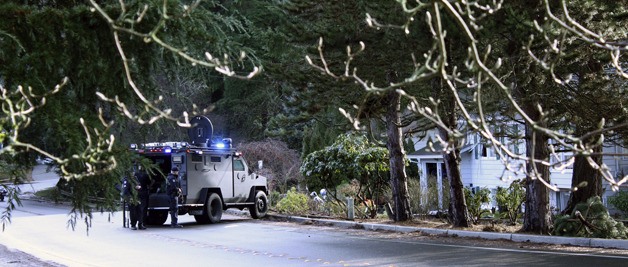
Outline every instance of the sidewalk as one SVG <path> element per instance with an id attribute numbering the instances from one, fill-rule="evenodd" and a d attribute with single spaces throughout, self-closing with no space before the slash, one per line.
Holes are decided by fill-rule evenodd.
<path id="1" fill-rule="evenodd" d="M 344 228 L 372 230 L 372 231 L 379 230 L 398 232 L 419 232 L 426 235 L 439 235 L 453 237 L 477 238 L 489 240 L 508 240 L 516 242 L 525 242 L 543 244 L 570 245 L 584 247 L 610 248 L 623 249 L 628 250 L 628 240 L 589 238 L 552 236 L 524 234 L 485 232 L 443 229 L 427 228 L 382 224 L 366 223 L 350 221 L 322 219 L 272 214 L 266 216 L 272 219 L 288 221 L 298 223 L 310 223 L 314 222 L 337 227 Z"/>

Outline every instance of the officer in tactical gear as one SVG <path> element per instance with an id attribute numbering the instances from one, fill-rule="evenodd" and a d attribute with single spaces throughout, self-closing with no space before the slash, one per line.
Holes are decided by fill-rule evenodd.
<path id="1" fill-rule="evenodd" d="M 167 187 L 166 191 L 168 195 L 170 203 L 171 227 L 176 228 L 180 228 L 183 226 L 178 223 L 178 199 L 181 194 L 181 188 L 178 176 L 180 170 L 176 166 L 171 168 L 171 173 L 168 174 L 167 179 Z"/>
<path id="2" fill-rule="evenodd" d="M 144 222 L 148 205 L 149 195 L 150 179 L 144 170 L 138 167 L 138 171 L 134 173 L 134 180 L 132 185 L 134 190 L 137 195 L 137 201 L 131 201 L 129 205 L 130 213 L 131 229 L 134 230 L 140 229 L 141 230 L 145 230 Z"/>

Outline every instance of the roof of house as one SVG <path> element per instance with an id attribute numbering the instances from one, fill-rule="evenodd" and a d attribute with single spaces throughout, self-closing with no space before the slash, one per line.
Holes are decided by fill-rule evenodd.
<path id="1" fill-rule="evenodd" d="M 442 158 L 442 156 L 443 146 L 439 143 L 441 142 L 434 142 L 431 147 L 429 146 L 424 147 L 416 151 L 412 152 L 407 155 L 410 158 Z M 475 144 L 468 144 L 459 149 L 461 153 L 473 151 L 471 150 L 477 145 Z"/>

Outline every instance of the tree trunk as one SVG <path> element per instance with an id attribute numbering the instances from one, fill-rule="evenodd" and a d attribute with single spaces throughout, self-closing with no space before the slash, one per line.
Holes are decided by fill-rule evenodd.
<path id="1" fill-rule="evenodd" d="M 405 169 L 405 154 L 402 141 L 402 131 L 400 127 L 401 121 L 399 114 L 400 110 L 400 95 L 395 91 L 392 90 L 387 93 L 387 109 L 386 116 L 387 138 L 387 147 L 390 154 L 390 181 L 393 195 L 394 205 L 393 209 L 395 221 L 406 221 L 412 219 L 408 192 L 407 177 Z"/>
<path id="2" fill-rule="evenodd" d="M 602 177 L 598 170 L 597 170 L 592 167 L 584 156 L 576 156 L 572 176 L 572 188 L 574 189 L 571 194 L 566 209 L 561 213 L 566 214 L 571 214 L 578 203 L 585 202 L 590 198 L 596 196 L 601 197 L 603 192 L 602 181 Z M 602 155 L 595 155 L 590 158 L 599 165 L 601 165 L 602 159 Z M 602 147 L 600 146 L 594 148 L 592 152 L 597 153 L 602 151 Z"/>
<path id="3" fill-rule="evenodd" d="M 458 140 L 452 139 L 448 130 L 457 128 L 457 109 L 453 95 L 449 94 L 444 86 L 442 79 L 432 79 L 433 91 L 433 95 L 435 99 L 440 99 L 442 108 L 440 114 L 443 119 L 443 122 L 447 128 L 438 128 L 440 137 L 454 147 L 452 151 L 442 153 L 446 171 L 449 182 L 449 189 L 450 201 L 448 213 L 452 223 L 456 227 L 471 227 L 471 217 L 469 213 L 464 194 L 464 186 L 462 182 L 460 167 L 461 158 L 460 157 L 460 151 L 457 146 Z"/>
<path id="4" fill-rule="evenodd" d="M 449 192 L 450 196 L 449 215 L 452 221 L 453 227 L 470 227 L 470 217 L 465 200 L 463 186 L 460 169 L 460 150 L 456 148 L 448 153 L 443 153 L 443 157 L 447 174 L 450 184 L 450 188 Z M 439 132 L 444 141 L 449 139 L 448 133 L 445 129 L 440 129 Z"/>
<path id="5" fill-rule="evenodd" d="M 523 231 L 544 234 L 548 234 L 552 225 L 551 214 L 549 206 L 549 188 L 539 179 L 543 179 L 549 183 L 550 181 L 550 175 L 549 166 L 539 163 L 534 163 L 531 159 L 526 166 L 527 170 L 526 183 L 526 195 L 524 219 Z M 549 161 L 548 137 L 540 132 L 534 132 L 531 125 L 526 124 L 526 153 L 529 158 L 538 160 Z M 528 105 L 525 111 L 534 121 L 541 122 L 541 115 L 537 109 L 532 105 Z M 534 165 L 536 168 L 536 173 L 534 170 Z M 535 134 L 535 138 L 533 138 L 533 133 Z"/>

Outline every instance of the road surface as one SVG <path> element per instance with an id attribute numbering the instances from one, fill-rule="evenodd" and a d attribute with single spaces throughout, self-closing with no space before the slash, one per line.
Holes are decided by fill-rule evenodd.
<path id="1" fill-rule="evenodd" d="M 399 233 L 392 238 L 387 233 L 377 234 L 368 234 L 363 230 L 348 229 L 256 220 L 226 213 L 221 223 L 209 225 L 197 225 L 191 216 L 181 216 L 180 221 L 185 228 L 174 229 L 165 225 L 142 230 L 132 230 L 122 227 L 121 213 L 94 214 L 93 218 L 87 220 L 91 228 L 87 229 L 85 217 L 79 218 L 76 225 L 67 224 L 70 219 L 67 208 L 34 201 L 25 201 L 24 207 L 20 208 L 10 225 L 0 235 L 0 243 L 13 251 L 20 250 L 41 260 L 40 261 L 7 263 L 16 266 L 265 266 L 626 266 L 628 255 L 602 255 L 585 252 L 564 252 L 477 246 L 441 242 L 437 239 L 410 238 Z"/>

